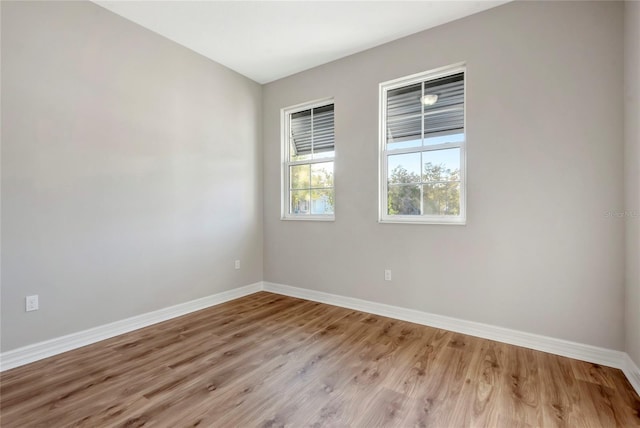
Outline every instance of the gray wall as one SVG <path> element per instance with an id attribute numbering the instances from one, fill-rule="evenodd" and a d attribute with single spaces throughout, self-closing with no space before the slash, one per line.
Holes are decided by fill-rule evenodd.
<path id="1" fill-rule="evenodd" d="M 516 2 L 458 21 L 271 83 L 263 88 L 248 79 L 90 3 L 2 2 L 2 196 L 1 351 L 8 350 L 258 281 L 265 280 L 402 306 L 617 349 L 625 349 L 640 364 L 640 284 L 638 273 L 640 234 L 638 217 L 616 218 L 605 213 L 639 210 L 638 51 L 639 3 L 626 2 L 626 46 L 623 42 L 623 5 L 617 2 Z M 379 82 L 461 61 L 468 64 L 468 224 L 464 226 L 382 225 L 377 223 L 377 90 Z M 327 96 L 336 98 L 337 165 L 337 221 L 330 223 L 280 221 L 279 108 Z M 24 296 L 40 294 L 41 310 L 24 313 Z M 623 45 L 626 50 L 626 135 L 623 139 Z M 626 235 L 626 341 L 624 335 L 625 231 Z M 393 269 L 393 282 L 383 282 L 383 269 Z M 233 259 L 242 259 L 242 270 L 233 270 Z M 264 184 L 263 177 L 261 134 L 264 138 Z M 264 198 L 264 271 L 263 266 L 263 194 Z"/>
<path id="2" fill-rule="evenodd" d="M 151 311 L 262 280 L 262 218 L 261 87 L 252 81 L 89 2 L 2 2 L 2 332 L 2 351 Z M 24 296 L 39 293 L 41 310 L 25 314 Z M 242 270 L 234 271 L 234 259 L 242 259 Z"/>
<path id="3" fill-rule="evenodd" d="M 360 53 L 264 86 L 263 94 L 265 235 L 264 280 L 431 312 L 614 349 L 624 349 L 624 220 L 608 217 L 605 213 L 624 209 L 623 175 L 623 2 L 515 2 Z M 468 224 L 464 226 L 377 224 L 378 83 L 461 61 L 467 62 Z M 280 150 L 279 109 L 286 106 L 328 96 L 336 97 L 336 222 L 280 221 Z M 383 281 L 383 269 L 393 269 L 393 282 Z"/>
<path id="4" fill-rule="evenodd" d="M 627 286 L 626 305 L 626 335 L 627 351 L 636 364 L 640 367 L 640 127 L 638 122 L 640 117 L 640 2 L 628 0 L 625 4 L 625 170 L 626 196 L 626 211 L 633 216 L 626 217 L 626 282 Z"/>

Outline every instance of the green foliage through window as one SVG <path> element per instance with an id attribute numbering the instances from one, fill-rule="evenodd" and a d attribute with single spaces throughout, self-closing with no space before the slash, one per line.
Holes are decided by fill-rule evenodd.
<path id="1" fill-rule="evenodd" d="M 455 216 L 460 214 L 460 169 L 449 169 L 443 164 L 433 164 L 429 162 L 424 165 L 423 178 L 413 172 L 409 172 L 401 165 L 396 166 L 391 172 L 388 184 L 388 215 L 451 215 Z"/>

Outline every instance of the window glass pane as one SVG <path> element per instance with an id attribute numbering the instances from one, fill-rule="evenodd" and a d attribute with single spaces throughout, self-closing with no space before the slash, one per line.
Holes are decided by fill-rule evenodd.
<path id="1" fill-rule="evenodd" d="M 311 164 L 311 187 L 326 187 L 330 188 L 333 187 L 333 172 L 334 162 L 324 162 L 326 163 Z"/>
<path id="2" fill-rule="evenodd" d="M 423 210 L 425 215 L 448 215 L 455 216 L 460 215 L 460 182 L 449 182 L 447 183 L 436 183 L 423 185 Z"/>
<path id="3" fill-rule="evenodd" d="M 425 81 L 424 90 L 425 96 L 434 95 L 437 97 L 434 101 L 432 98 L 430 103 L 425 103 L 425 112 L 452 106 L 461 106 L 464 102 L 464 73 L 456 74 L 436 79 Z"/>
<path id="4" fill-rule="evenodd" d="M 455 133 L 451 134 L 446 132 L 443 136 L 442 134 L 435 136 L 425 136 L 424 145 L 433 145 L 449 143 L 460 143 L 464 142 L 464 133 Z"/>
<path id="5" fill-rule="evenodd" d="M 308 109 L 300 111 L 291 114 L 290 117 L 292 124 L 305 124 L 300 126 L 301 128 L 310 127 L 311 121 L 311 109 Z"/>
<path id="6" fill-rule="evenodd" d="M 404 87 L 391 90 L 387 92 L 387 113 L 386 117 L 387 137 L 387 150 L 421 146 L 422 129 L 421 116 L 422 112 L 421 95 L 422 95 L 421 82 Z"/>
<path id="7" fill-rule="evenodd" d="M 387 128 L 387 150 L 391 150 L 405 148 L 417 147 L 421 146 L 421 125 L 420 116 L 411 118 L 401 119 L 395 122 L 388 123 Z"/>
<path id="8" fill-rule="evenodd" d="M 312 128 L 311 109 L 290 114 L 290 139 L 291 143 L 290 156 L 291 160 L 299 160 L 306 155 L 311 155 L 312 145 Z"/>
<path id="9" fill-rule="evenodd" d="M 317 107 L 313 109 L 313 148 L 314 158 L 318 158 L 332 156 L 324 153 L 333 153 L 335 141 L 334 134 L 335 134 L 334 127 L 334 105 L 330 104 L 322 107 Z"/>
<path id="10" fill-rule="evenodd" d="M 310 186 L 310 165 L 305 165 L 290 166 L 290 185 L 292 189 L 308 189 Z"/>
<path id="11" fill-rule="evenodd" d="M 301 154 L 296 151 L 296 148 L 292 140 L 290 141 L 289 160 L 292 161 L 310 160 L 312 157 L 311 153 Z"/>
<path id="12" fill-rule="evenodd" d="M 450 149 L 426 151 L 422 153 L 422 158 L 423 166 L 422 173 L 424 182 L 445 181 L 460 181 L 460 148 Z"/>
<path id="13" fill-rule="evenodd" d="M 292 190 L 290 193 L 290 202 L 291 200 L 290 213 L 293 214 L 309 214 L 310 208 L 310 190 Z"/>
<path id="14" fill-rule="evenodd" d="M 464 129 L 464 109 L 460 107 L 451 106 L 438 111 L 434 111 L 429 114 L 425 113 L 424 120 L 424 136 L 427 137 L 445 132 L 455 131 L 460 132 Z"/>
<path id="15" fill-rule="evenodd" d="M 313 159 L 333 158 L 335 156 L 335 152 L 332 148 L 331 150 L 316 152 L 318 151 L 314 151 L 313 155 Z"/>
<path id="16" fill-rule="evenodd" d="M 421 181 L 420 152 L 414 153 L 388 156 L 388 181 L 390 184 L 409 183 L 418 183 Z"/>
<path id="17" fill-rule="evenodd" d="M 326 214 L 334 214 L 334 193 L 333 188 L 329 190 L 315 190 L 311 191 L 311 215 Z"/>
<path id="18" fill-rule="evenodd" d="M 403 116 L 419 114 L 422 112 L 421 98 L 422 94 L 422 87 L 421 83 L 418 83 L 390 90 L 387 93 L 387 118 L 390 119 Z"/>
<path id="19" fill-rule="evenodd" d="M 388 190 L 388 204 L 387 211 L 389 215 L 420 215 L 420 186 L 418 185 L 408 184 L 410 185 L 389 185 Z"/>

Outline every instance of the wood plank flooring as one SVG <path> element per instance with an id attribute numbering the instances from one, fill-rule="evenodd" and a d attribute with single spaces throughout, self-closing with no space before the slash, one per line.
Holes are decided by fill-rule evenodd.
<path id="1" fill-rule="evenodd" d="M 640 426 L 640 399 L 619 370 L 433 328 L 295 298 L 261 292 L 5 372 L 0 375 L 0 425 L 4 427 L 138 427 L 145 426 L 170 427 L 628 427 Z"/>

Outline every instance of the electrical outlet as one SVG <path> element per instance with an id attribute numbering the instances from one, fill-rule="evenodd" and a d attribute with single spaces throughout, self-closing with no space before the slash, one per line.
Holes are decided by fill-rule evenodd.
<path id="1" fill-rule="evenodd" d="M 30 296 L 26 296 L 25 302 L 26 300 L 25 309 L 27 311 L 34 311 L 39 309 L 39 306 L 38 295 L 34 295 Z"/>
<path id="2" fill-rule="evenodd" d="M 386 269 L 384 272 L 384 277 L 385 281 L 391 281 L 392 279 L 392 271 L 390 269 Z"/>
<path id="3" fill-rule="evenodd" d="M 236 271 L 238 269 L 240 269 L 240 260 L 235 260 L 235 267 Z"/>

